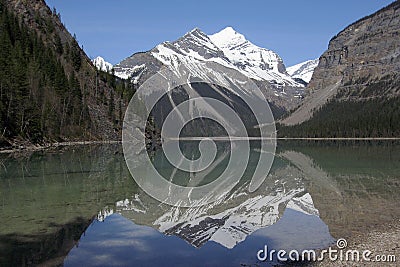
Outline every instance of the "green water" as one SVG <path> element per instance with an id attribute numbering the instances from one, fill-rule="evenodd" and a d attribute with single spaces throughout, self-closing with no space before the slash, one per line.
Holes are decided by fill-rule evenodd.
<path id="1" fill-rule="evenodd" d="M 334 143 L 279 143 L 274 164 L 267 179 L 255 193 L 246 193 L 252 167 L 259 151 L 253 149 L 249 168 L 230 199 L 216 205 L 205 208 L 199 215 L 212 218 L 230 210 L 235 210 L 229 216 L 238 215 L 243 223 L 255 227 L 246 234 L 246 238 L 237 237 L 237 243 L 231 248 L 227 241 L 211 242 L 217 237 L 197 238 L 205 231 L 211 231 L 206 219 L 196 228 L 178 224 L 168 229 L 162 229 L 161 224 L 194 220 L 195 216 L 184 217 L 185 210 L 181 210 L 177 221 L 166 221 L 165 214 L 171 211 L 171 207 L 159 203 L 140 190 L 129 173 L 124 160 L 122 149 L 119 145 L 76 146 L 52 151 L 36 152 L 29 154 L 0 154 L 0 266 L 35 265 L 41 263 L 75 265 L 79 262 L 90 262 L 82 251 L 86 241 L 100 233 L 96 223 L 104 220 L 102 214 L 114 211 L 108 222 L 106 217 L 101 232 L 105 241 L 110 236 L 115 236 L 121 219 L 136 231 L 150 228 L 161 236 L 157 239 L 147 239 L 149 243 L 170 245 L 176 242 L 194 259 L 206 254 L 213 255 L 214 266 L 220 265 L 229 251 L 240 250 L 243 256 L 231 264 L 242 262 L 255 263 L 254 254 L 264 239 L 276 244 L 285 243 L 305 248 L 325 246 L 335 238 L 346 237 L 367 231 L 378 225 L 400 219 L 400 146 L 391 142 L 353 143 Z M 263 221 L 251 223 L 255 211 L 241 206 L 248 201 L 262 197 L 277 199 L 277 208 L 274 212 L 272 204 L 264 203 L 259 213 L 272 218 L 270 222 Z M 290 199 L 304 196 L 308 193 L 312 199 L 312 205 L 297 213 L 285 208 Z M 154 163 L 162 173 L 170 174 L 173 170 L 158 151 L 154 156 Z M 284 222 L 293 217 L 305 222 L 296 226 L 300 231 L 298 236 L 285 236 L 287 229 L 293 226 Z M 300 233 L 303 226 L 305 231 L 315 232 L 315 242 L 306 243 Z M 268 231 L 274 227 L 283 233 L 280 237 L 272 238 Z M 86 248 L 96 257 L 106 252 L 89 247 L 89 241 Z M 315 225 L 314 230 L 306 227 L 310 218 Z M 153 265 L 163 263 L 154 256 Z M 149 263 L 148 259 L 142 262 L 135 258 L 142 265 Z M 168 255 L 179 259 L 171 250 Z M 117 256 L 119 250 L 108 250 L 113 252 Z M 124 238 L 119 237 L 121 242 L 128 242 Z M 124 254 L 128 263 L 131 258 Z M 186 263 L 190 263 L 189 259 L 183 258 Z M 209 175 L 219 175 L 217 171 Z M 132 260 L 135 254 L 132 249 Z M 106 264 L 112 264 L 110 259 Z"/>

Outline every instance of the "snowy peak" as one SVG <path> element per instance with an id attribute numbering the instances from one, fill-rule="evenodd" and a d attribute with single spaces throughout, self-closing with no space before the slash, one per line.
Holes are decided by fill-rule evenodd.
<path id="1" fill-rule="evenodd" d="M 191 31 L 187 33 L 182 37 L 175 41 L 171 43 L 164 43 L 163 45 L 169 46 L 176 52 L 183 55 L 187 56 L 191 56 L 196 58 L 200 60 L 207 60 L 213 58 L 224 57 L 223 52 L 210 40 L 209 36 L 197 28 L 196 28 Z"/>
<path id="2" fill-rule="evenodd" d="M 315 60 L 310 60 L 297 64 L 286 69 L 288 74 L 293 78 L 299 78 L 306 82 L 307 83 L 309 83 L 312 77 L 314 70 L 318 65 L 319 61 L 318 59 L 313 59 Z"/>
<path id="3" fill-rule="evenodd" d="M 229 68 L 237 70 L 249 78 L 260 81 L 266 81 L 278 87 L 286 86 L 297 87 L 303 87 L 303 85 L 297 82 L 287 74 L 283 61 L 278 54 L 270 50 L 256 46 L 246 39 L 244 35 L 240 34 L 231 27 L 227 27 L 219 32 L 212 35 L 208 35 L 197 28 L 195 28 L 175 41 L 171 42 L 163 42 L 148 52 L 164 65 L 174 69 L 179 73 L 179 66 L 183 65 L 192 69 L 194 64 L 202 63 L 209 61 L 217 63 Z M 141 55 L 135 55 L 116 65 L 116 75 L 120 76 L 129 77 L 135 73 L 132 69 L 144 63 L 142 60 L 137 60 Z M 136 64 L 131 63 L 136 62 Z"/>
<path id="4" fill-rule="evenodd" d="M 99 70 L 107 72 L 111 72 L 113 65 L 110 63 L 106 61 L 101 57 L 99 56 L 92 60 L 92 61 L 95 67 Z"/>
<path id="5" fill-rule="evenodd" d="M 187 33 L 181 38 L 183 38 L 187 37 L 192 36 L 199 38 L 208 39 L 208 36 L 198 28 L 194 28 L 194 29 Z"/>
<path id="6" fill-rule="evenodd" d="M 296 82 L 286 71 L 283 61 L 274 51 L 256 46 L 246 39 L 244 35 L 240 34 L 231 27 L 227 27 L 221 31 L 212 35 L 208 35 L 197 28 L 191 30 L 175 41 L 162 43 L 147 52 L 135 54 L 114 66 L 116 76 L 132 79 L 136 84 L 141 84 L 164 67 L 168 68 L 177 77 L 186 80 L 188 76 L 209 80 L 210 76 L 217 77 L 221 84 L 225 84 L 226 80 L 221 78 L 226 75 L 226 69 L 232 70 L 230 79 L 237 80 L 235 71 L 257 82 L 266 98 L 277 105 L 285 108 L 292 108 L 297 105 L 304 93 L 304 84 Z"/>
<path id="7" fill-rule="evenodd" d="M 214 34 L 209 36 L 216 45 L 221 48 L 234 48 L 234 46 L 248 42 L 244 36 L 236 31 L 231 27 L 226 27 L 226 28 L 217 33 Z"/>
<path id="8" fill-rule="evenodd" d="M 231 27 L 227 27 L 221 31 L 210 36 L 211 41 L 219 47 L 224 53 L 227 58 L 229 58 L 232 63 L 250 77 L 260 80 L 275 81 L 280 84 L 292 86 L 301 86 L 294 81 L 286 74 L 286 70 L 283 61 L 279 55 L 273 51 L 255 45 L 246 39 L 244 35 L 240 34 Z"/>

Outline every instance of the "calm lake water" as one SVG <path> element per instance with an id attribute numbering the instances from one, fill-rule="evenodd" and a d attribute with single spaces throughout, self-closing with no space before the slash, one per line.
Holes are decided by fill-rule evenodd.
<path id="1" fill-rule="evenodd" d="M 278 144 L 275 159 L 269 175 L 258 190 L 251 193 L 247 190 L 254 167 L 261 152 L 255 144 L 251 152 L 249 166 L 240 182 L 226 199 L 196 208 L 179 208 L 160 203 L 149 196 L 138 187 L 128 171 L 120 145 L 79 146 L 44 152 L 37 152 L 27 155 L 0 155 L 0 266 L 36 265 L 42 263 L 49 265 L 84 266 L 254 266 L 270 266 L 271 262 L 259 262 L 256 253 L 266 245 L 271 249 L 299 250 L 324 248 L 334 243 L 336 239 L 366 232 L 381 224 L 400 218 L 400 145 L 392 142 L 283 142 Z M 191 174 L 174 170 L 161 151 L 151 154 L 154 164 L 160 173 L 169 176 L 173 173 L 177 184 L 185 184 L 192 178 Z M 184 154 L 193 158 L 198 152 L 191 143 L 182 147 Z M 218 176 L 227 160 L 221 160 L 220 165 L 205 180 Z M 222 155 L 227 146 L 223 143 L 217 146 Z"/>

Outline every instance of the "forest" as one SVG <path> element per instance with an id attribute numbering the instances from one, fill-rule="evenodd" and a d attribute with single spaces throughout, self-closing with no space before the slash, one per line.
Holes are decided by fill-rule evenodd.
<path id="1" fill-rule="evenodd" d="M 71 38 L 64 37 L 57 26 L 60 16 L 55 10 L 48 16 L 42 16 L 36 12 L 32 24 L 39 25 L 39 30 L 29 26 L 23 19 L 8 8 L 5 0 L 0 0 L 0 145 L 5 145 L 16 139 L 27 140 L 33 143 L 38 143 L 67 140 L 77 138 L 84 140 L 96 138 L 92 119 L 90 115 L 89 107 L 96 105 L 105 110 L 110 121 L 119 129 L 121 124 L 124 105 L 133 94 L 133 89 L 129 82 L 117 78 L 111 73 L 107 73 L 95 70 L 93 66 L 84 64 L 86 57 L 75 36 Z M 88 77 L 94 73 L 93 86 L 88 87 Z M 94 93 L 91 87 L 97 88 Z M 112 89 L 107 91 L 104 87 Z"/>
<path id="2" fill-rule="evenodd" d="M 337 138 L 343 137 L 354 138 L 379 137 L 396 137 L 400 136 L 400 97 L 394 97 L 390 98 L 382 97 L 356 101 L 334 99 L 315 112 L 313 117 L 309 120 L 298 125 L 292 126 L 284 126 L 278 123 L 277 128 L 279 137 L 284 137 Z"/>

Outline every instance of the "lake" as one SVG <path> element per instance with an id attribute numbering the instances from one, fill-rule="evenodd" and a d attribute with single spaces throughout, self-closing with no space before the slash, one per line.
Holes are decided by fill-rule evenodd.
<path id="1" fill-rule="evenodd" d="M 400 144 L 393 141 L 354 141 L 304 142 L 285 141 L 279 142 L 270 172 L 259 188 L 253 192 L 248 191 L 251 176 L 258 158 L 263 151 L 254 144 L 251 150 L 248 166 L 239 182 L 225 198 L 199 207 L 174 207 L 159 202 L 142 191 L 130 174 L 126 165 L 121 145 L 94 145 L 65 147 L 51 150 L 20 154 L 0 154 L 0 266 L 44 265 L 87 266 L 255 266 L 269 266 L 277 263 L 275 258 L 273 262 L 259 262 L 256 253 L 267 245 L 269 249 L 301 250 L 326 248 L 339 239 L 365 233 L 379 225 L 392 222 L 400 217 Z M 168 177 L 174 176 L 176 184 L 187 184 L 193 178 L 193 174 L 175 170 L 159 149 L 151 154 L 152 162 L 159 172 Z M 206 184 L 222 172 L 228 161 L 223 158 L 214 169 L 202 181 Z M 189 158 L 196 158 L 199 154 L 195 144 L 188 144 L 181 147 L 183 153 Z M 223 155 L 229 145 L 222 142 L 218 145 L 218 155 Z"/>

